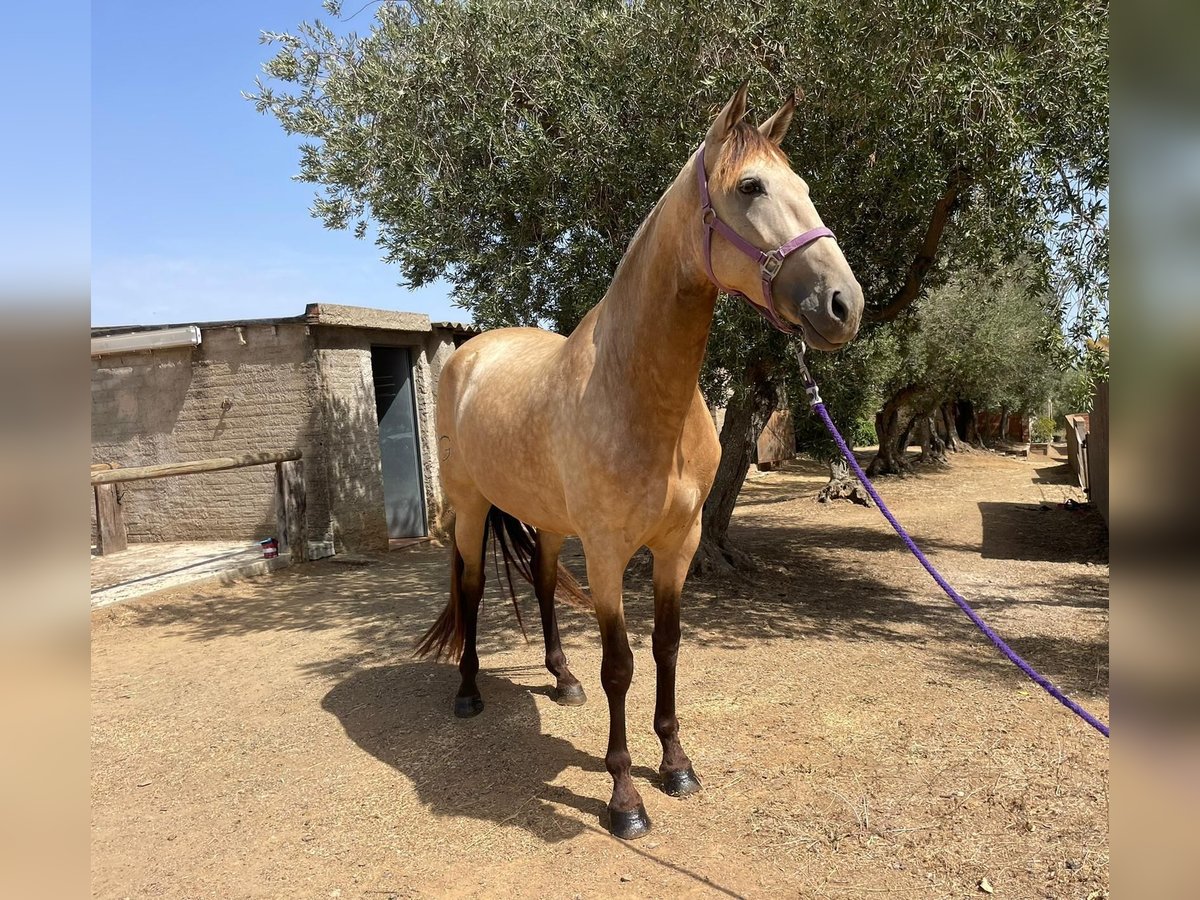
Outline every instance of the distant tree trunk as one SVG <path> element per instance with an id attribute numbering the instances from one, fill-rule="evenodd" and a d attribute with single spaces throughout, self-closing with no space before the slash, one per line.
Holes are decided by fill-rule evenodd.
<path id="1" fill-rule="evenodd" d="M 946 446 L 947 452 L 959 452 L 960 446 L 955 421 L 955 401 L 946 401 L 938 410 L 938 418 L 939 432 Z"/>
<path id="2" fill-rule="evenodd" d="M 738 569 L 752 568 L 751 558 L 728 542 L 728 529 L 737 498 L 750 466 L 754 443 L 779 399 L 776 387 L 763 376 L 743 396 L 734 398 L 726 408 L 724 423 L 720 433 L 721 457 L 713 486 L 702 512 L 702 539 L 692 564 L 693 574 L 723 574 Z"/>
<path id="3" fill-rule="evenodd" d="M 915 413 L 909 417 L 907 423 L 900 433 L 900 436 L 896 442 L 895 449 L 902 461 L 908 448 L 912 442 L 913 432 L 918 422 L 919 414 Z"/>
<path id="4" fill-rule="evenodd" d="M 994 445 L 999 437 L 999 417 L 994 415 L 990 409 L 984 415 L 984 426 L 982 436 L 986 445 Z"/>
<path id="5" fill-rule="evenodd" d="M 917 462 L 924 463 L 946 465 L 948 461 L 946 454 L 947 446 L 940 433 L 936 419 L 940 418 L 941 412 L 940 407 L 931 412 L 926 412 L 922 418 L 922 450 Z"/>
<path id="6" fill-rule="evenodd" d="M 822 489 L 817 496 L 817 500 L 822 503 L 838 500 L 848 500 L 854 503 L 870 507 L 874 505 L 869 495 L 855 476 L 851 476 L 848 464 L 844 459 L 839 458 L 830 462 L 830 480 Z"/>
<path id="7" fill-rule="evenodd" d="M 908 468 L 904 458 L 907 444 L 915 419 L 905 420 L 902 414 L 908 402 L 919 394 L 921 389 L 919 385 L 908 385 L 900 390 L 890 398 L 876 415 L 875 423 L 879 446 L 877 453 L 867 469 L 867 474 L 872 477 L 893 474 L 903 474 Z"/>
<path id="8" fill-rule="evenodd" d="M 998 437 L 1001 442 L 1008 442 L 1009 411 L 1006 407 L 1002 407 L 999 422 L 999 433 Z"/>

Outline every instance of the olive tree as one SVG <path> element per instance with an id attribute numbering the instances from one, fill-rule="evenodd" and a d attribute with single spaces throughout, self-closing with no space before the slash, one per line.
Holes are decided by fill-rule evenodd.
<path id="1" fill-rule="evenodd" d="M 1069 362 L 1057 302 L 1020 268 L 1004 267 L 993 273 L 964 272 L 918 301 L 911 316 L 895 330 L 898 349 L 888 381 L 889 397 L 876 416 L 876 430 L 881 439 L 879 450 L 868 470 L 870 475 L 903 473 L 909 468 L 904 456 L 911 435 L 921 434 L 924 461 L 945 462 L 945 451 L 958 449 L 959 440 L 978 442 L 973 429 L 976 410 L 999 408 L 1007 413 L 1028 413 L 1051 398 Z"/>

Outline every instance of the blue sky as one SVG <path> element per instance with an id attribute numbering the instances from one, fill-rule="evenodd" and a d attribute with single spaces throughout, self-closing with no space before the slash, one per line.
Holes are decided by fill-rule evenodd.
<path id="1" fill-rule="evenodd" d="M 372 239 L 356 240 L 348 233 L 327 230 L 307 213 L 315 187 L 291 180 L 298 168 L 297 139 L 286 136 L 274 119 L 260 116 L 240 92 L 249 91 L 272 48 L 259 44 L 260 31 L 292 31 L 301 20 L 328 19 L 318 0 L 219 0 L 201 5 L 140 0 L 105 0 L 92 8 L 92 323 L 97 325 L 181 322 L 297 315 L 308 302 L 321 301 L 428 312 L 433 319 L 468 319 L 466 311 L 451 306 L 446 287 L 437 284 L 414 292 L 399 286 L 400 271 L 383 263 Z M 342 28 L 366 32 L 372 23 L 370 7 Z M 349 16 L 359 5 L 347 3 Z"/>
<path id="2" fill-rule="evenodd" d="M 28 3 L 4 9 L 7 43 L 4 136 L 0 143 L 0 168 L 4 173 L 4 192 L 0 207 L 0 308 L 31 307 L 47 310 L 81 307 L 88 286 L 89 199 L 89 11 L 85 4 L 67 0 L 50 15 Z"/>

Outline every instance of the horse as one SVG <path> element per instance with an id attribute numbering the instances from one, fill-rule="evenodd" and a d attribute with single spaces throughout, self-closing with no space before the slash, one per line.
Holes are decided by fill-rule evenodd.
<path id="1" fill-rule="evenodd" d="M 745 121 L 748 83 L 744 81 L 711 123 L 700 150 L 690 158 L 635 233 L 603 298 L 567 337 L 531 327 L 486 331 L 460 346 L 445 364 L 438 385 L 436 424 L 445 503 L 452 507 L 450 596 L 446 607 L 418 645 L 418 654 L 458 658 L 461 679 L 453 713 L 466 718 L 482 712 L 476 639 L 478 608 L 484 588 L 484 552 L 490 531 L 535 589 L 545 638 L 545 665 L 557 682 L 552 695 L 561 704 L 580 704 L 587 699 L 561 648 L 555 610 L 556 587 L 570 600 L 590 606 L 598 622 L 602 645 L 601 681 L 609 707 L 609 738 L 604 762 L 613 782 L 607 828 L 622 840 L 644 836 L 652 827 L 642 799 L 631 778 L 624 703 L 634 670 L 621 599 L 624 572 L 635 551 L 646 545 L 653 556 L 654 625 L 652 643 L 657 679 L 653 727 L 662 745 L 661 788 L 670 796 L 687 796 L 702 786 L 680 741 L 675 696 L 682 588 L 701 535 L 701 512 L 720 461 L 720 444 L 698 381 L 719 290 L 740 294 L 777 327 L 799 334 L 817 350 L 839 350 L 858 333 L 864 295 L 832 233 L 823 224 L 803 179 L 793 171 L 780 147 L 797 105 L 794 96 L 758 128 Z M 579 536 L 585 557 L 588 593 L 557 562 L 566 536 Z"/>

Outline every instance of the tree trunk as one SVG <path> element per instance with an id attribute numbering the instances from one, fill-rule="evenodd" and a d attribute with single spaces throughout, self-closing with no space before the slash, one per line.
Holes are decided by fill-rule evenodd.
<path id="1" fill-rule="evenodd" d="M 915 413 L 909 417 L 907 423 L 896 442 L 894 450 L 899 456 L 900 460 L 904 460 L 907 449 L 911 444 L 913 432 L 918 422 L 919 415 Z"/>
<path id="2" fill-rule="evenodd" d="M 939 421 L 939 431 L 948 452 L 958 452 L 960 448 L 955 421 L 955 401 L 950 400 L 942 404 L 938 411 Z"/>
<path id="3" fill-rule="evenodd" d="M 845 460 L 839 458 L 830 462 L 830 481 L 822 488 L 817 497 L 819 502 L 824 503 L 836 500 L 848 500 L 854 503 L 870 507 L 874 505 L 869 495 L 859 482 L 856 477 L 850 475 L 849 466 Z"/>
<path id="4" fill-rule="evenodd" d="M 993 416 L 990 410 L 984 413 L 984 429 L 982 435 L 985 445 L 994 445 L 999 437 L 999 418 Z"/>
<path id="5" fill-rule="evenodd" d="M 922 430 L 922 450 L 917 462 L 922 463 L 944 465 L 948 463 L 946 452 L 946 444 L 939 432 L 935 418 L 940 416 L 940 410 L 936 409 L 933 413 L 928 412 L 923 415 Z"/>
<path id="6" fill-rule="evenodd" d="M 725 419 L 720 433 L 721 457 L 712 488 L 702 511 L 702 539 L 692 564 L 692 572 L 696 574 L 726 574 L 736 569 L 752 569 L 752 562 L 749 556 L 728 542 L 728 529 L 737 498 L 748 471 L 755 442 L 776 404 L 778 396 L 775 386 L 762 376 L 743 396 L 734 398 L 726 408 Z"/>
<path id="7" fill-rule="evenodd" d="M 908 385 L 897 392 L 876 415 L 876 431 L 879 443 L 877 454 L 868 467 L 867 474 L 871 477 L 894 474 L 904 474 L 908 468 L 905 458 L 905 451 L 914 420 L 910 419 L 906 426 L 902 426 L 902 413 L 908 401 L 920 393 L 919 385 Z"/>
<path id="8" fill-rule="evenodd" d="M 894 320 L 920 296 L 925 277 L 933 265 L 943 232 L 958 205 L 961 197 L 970 187 L 973 181 L 971 174 L 961 167 L 955 167 L 949 174 L 943 194 L 935 203 L 922 245 L 909 267 L 905 282 L 884 309 L 876 311 L 869 308 L 865 311 L 864 321 L 885 322 Z"/>

